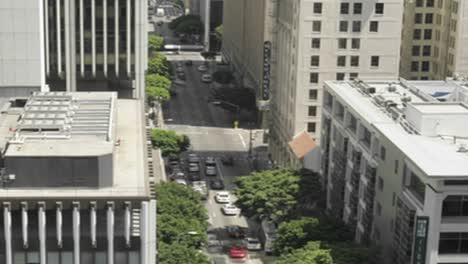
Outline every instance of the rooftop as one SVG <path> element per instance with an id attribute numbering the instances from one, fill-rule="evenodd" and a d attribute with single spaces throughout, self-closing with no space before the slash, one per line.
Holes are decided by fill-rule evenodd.
<path id="1" fill-rule="evenodd" d="M 0 148 L 6 163 L 10 160 L 26 165 L 23 161 L 30 159 L 71 160 L 72 163 L 94 158 L 99 163 L 105 157 L 103 169 L 99 166 L 99 174 L 112 179 L 110 186 L 100 187 L 93 187 L 71 186 L 50 188 L 44 187 L 9 187 L 0 189 L 0 197 L 18 197 L 35 199 L 57 197 L 81 198 L 118 197 L 149 197 L 149 191 L 146 174 L 145 141 L 144 124 L 141 101 L 125 99 L 117 99 L 117 94 L 110 92 L 94 92 L 60 93 L 36 93 L 31 96 L 24 107 L 17 107 L 9 103 L 3 106 L 0 115 Z M 8 173 L 9 168 L 5 165 Z"/>
<path id="2" fill-rule="evenodd" d="M 369 124 L 395 144 L 399 149 L 423 171 L 429 176 L 440 177 L 468 177 L 468 153 L 465 149 L 468 144 L 468 105 L 461 100 L 457 100 L 456 94 L 460 92 L 466 92 L 468 89 L 460 83 L 452 81 L 407 81 L 402 79 L 395 81 L 330 81 L 326 83 L 333 95 L 339 98 L 341 102 L 346 102 L 346 106 L 354 112 L 359 114 L 363 120 Z M 439 98 L 440 94 L 444 94 L 444 99 Z"/>

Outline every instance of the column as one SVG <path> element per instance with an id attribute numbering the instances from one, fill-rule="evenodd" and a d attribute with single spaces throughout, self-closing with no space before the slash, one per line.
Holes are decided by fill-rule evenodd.
<path id="1" fill-rule="evenodd" d="M 131 246 L 130 242 L 131 228 L 131 209 L 130 202 L 126 202 L 125 205 L 125 229 L 124 231 L 125 239 L 127 247 L 129 247 Z"/>
<path id="2" fill-rule="evenodd" d="M 95 0 L 91 0 L 91 23 L 92 39 L 91 37 L 92 43 L 92 73 L 94 77 L 96 74 L 96 25 L 95 4 L 96 6 Z"/>
<path id="3" fill-rule="evenodd" d="M 46 248 L 46 219 L 45 204 L 46 203 L 42 202 L 38 204 L 38 231 L 39 239 L 40 247 L 39 245 L 40 251 L 40 264 L 47 264 L 46 259 L 46 253 L 47 255 Z"/>
<path id="4" fill-rule="evenodd" d="M 107 205 L 107 230 L 108 250 L 108 264 L 114 264 L 114 204 L 110 201 Z"/>
<path id="5" fill-rule="evenodd" d="M 211 0 L 204 0 L 205 2 L 205 16 L 204 33 L 204 37 L 205 51 L 209 51 L 210 49 L 210 8 Z"/>
<path id="6" fill-rule="evenodd" d="M 64 15 L 65 27 L 64 25 L 65 33 L 65 56 L 66 64 L 65 62 L 66 70 L 66 90 L 70 92 L 76 91 L 76 67 L 75 30 L 75 0 L 69 0 L 65 2 Z"/>
<path id="7" fill-rule="evenodd" d="M 27 202 L 22 202 L 21 204 L 22 222 L 22 230 L 23 246 L 25 249 L 28 248 L 28 207 Z"/>
<path id="8" fill-rule="evenodd" d="M 150 242 L 148 249 L 149 259 L 149 263 L 157 263 L 156 251 L 157 245 L 157 236 L 156 238 L 157 232 L 156 228 L 157 208 L 157 202 L 155 199 L 151 199 L 149 203 L 148 225 L 150 230 L 149 236 Z"/>
<path id="9" fill-rule="evenodd" d="M 140 218 L 140 238 L 141 242 L 140 245 L 140 249 L 141 263 L 150 263 L 149 260 L 148 254 L 149 226 L 149 220 L 148 222 L 149 217 L 148 213 L 149 205 L 147 201 L 141 203 Z"/>
<path id="10" fill-rule="evenodd" d="M 57 45 L 57 73 L 60 75 L 62 71 L 62 62 L 61 43 L 61 15 L 60 11 L 61 7 L 60 0 L 56 0 L 56 25 L 57 39 L 56 37 Z"/>
<path id="11" fill-rule="evenodd" d="M 140 51 L 141 49 L 140 38 L 142 27 L 140 20 L 140 9 L 141 9 L 140 5 L 141 5 L 139 0 L 135 1 L 134 13 L 135 35 L 135 44 L 134 42 L 135 48 L 134 54 L 135 56 L 135 93 L 135 97 L 137 98 L 141 98 L 140 91 L 139 92 L 140 84 L 140 80 L 139 75 L 140 77 L 141 68 Z"/>
<path id="12" fill-rule="evenodd" d="M 44 24 L 45 38 L 44 36 L 45 42 L 45 59 L 46 71 L 46 75 L 49 75 L 50 73 L 50 61 L 49 50 L 50 52 L 49 45 L 49 19 L 48 21 L 49 16 L 48 11 L 49 13 L 49 7 L 48 0 L 44 0 Z"/>
<path id="13" fill-rule="evenodd" d="M 3 203 L 4 217 L 4 232 L 5 248 L 6 264 L 12 264 L 12 243 L 11 238 L 12 240 L 11 227 L 11 217 L 10 204 L 9 202 L 5 202 Z"/>
<path id="14" fill-rule="evenodd" d="M 62 203 L 58 202 L 56 205 L 56 232 L 57 246 L 60 248 L 62 248 L 63 243 L 62 236 L 62 230 L 63 226 L 62 221 Z"/>
<path id="15" fill-rule="evenodd" d="M 115 28 L 114 38 L 115 46 L 114 48 L 115 52 L 115 73 L 117 77 L 119 73 L 119 0 L 114 0 L 114 16 L 115 22 L 114 20 Z"/>
<path id="16" fill-rule="evenodd" d="M 108 67 L 107 58 L 107 41 L 108 37 L 107 30 L 107 0 L 103 0 L 103 59 L 104 60 L 103 62 L 104 76 L 108 77 L 107 76 Z"/>
<path id="17" fill-rule="evenodd" d="M 81 75 L 83 78 L 85 73 L 84 56 L 84 12 L 83 1 L 85 0 L 79 0 L 79 9 L 80 29 L 80 69 Z"/>
<path id="18" fill-rule="evenodd" d="M 96 227 L 97 223 L 96 214 L 96 202 L 92 202 L 90 206 L 90 235 L 92 247 L 95 248 L 97 247 L 96 234 Z"/>
<path id="19" fill-rule="evenodd" d="M 74 264 L 80 264 L 80 210 L 80 206 L 79 202 L 74 202 L 73 205 L 73 237 L 74 247 L 73 254 Z"/>
<path id="20" fill-rule="evenodd" d="M 127 60 L 126 58 L 127 66 L 127 75 L 130 76 L 131 76 L 131 4 L 130 0 L 127 0 L 126 10 L 127 20 L 127 45 L 126 43 L 127 49 Z"/>

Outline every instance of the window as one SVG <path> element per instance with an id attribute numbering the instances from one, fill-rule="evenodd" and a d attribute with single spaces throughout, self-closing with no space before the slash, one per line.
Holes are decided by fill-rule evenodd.
<path id="1" fill-rule="evenodd" d="M 429 61 L 423 61 L 421 64 L 421 71 L 424 72 L 429 72 L 430 70 L 430 66 Z"/>
<path id="2" fill-rule="evenodd" d="M 431 40 L 432 38 L 432 30 L 430 29 L 425 29 L 424 32 L 424 39 L 427 40 Z"/>
<path id="3" fill-rule="evenodd" d="M 339 32 L 348 32 L 348 21 L 340 21 L 339 24 Z"/>
<path id="4" fill-rule="evenodd" d="M 438 58 L 439 56 L 439 49 L 436 45 L 434 48 L 434 57 Z"/>
<path id="5" fill-rule="evenodd" d="M 416 7 L 423 7 L 423 0 L 416 0 Z"/>
<path id="6" fill-rule="evenodd" d="M 314 12 L 313 10 L 314 14 L 321 14 L 322 12 L 322 3 L 314 3 L 313 8 Z"/>
<path id="7" fill-rule="evenodd" d="M 341 3 L 340 8 L 340 14 L 349 14 L 349 3 Z"/>
<path id="8" fill-rule="evenodd" d="M 397 174 L 398 174 L 399 166 L 399 161 L 397 160 L 395 160 L 394 165 L 394 173 Z"/>
<path id="9" fill-rule="evenodd" d="M 359 74 L 357 73 L 350 73 L 349 75 L 349 79 L 352 80 L 356 79 L 357 77 L 358 79 Z"/>
<path id="10" fill-rule="evenodd" d="M 310 58 L 310 66 L 318 67 L 320 64 L 320 57 L 316 55 L 315 55 L 311 57 Z"/>
<path id="11" fill-rule="evenodd" d="M 454 233 L 442 232 L 444 233 L 440 233 L 438 254 L 464 254 L 468 253 L 468 233 Z"/>
<path id="12" fill-rule="evenodd" d="M 379 60 L 380 60 L 379 56 L 371 56 L 371 67 L 379 67 Z"/>
<path id="13" fill-rule="evenodd" d="M 384 14 L 384 3 L 376 3 L 375 6 L 375 14 Z"/>
<path id="14" fill-rule="evenodd" d="M 312 100 L 317 100 L 318 91 L 316 89 L 312 89 L 310 90 L 309 91 L 309 99 Z"/>
<path id="15" fill-rule="evenodd" d="M 468 216 L 468 196 L 454 195 L 448 195 L 444 200 L 442 206 L 442 216 L 454 217 L 457 216 Z"/>
<path id="16" fill-rule="evenodd" d="M 381 215 L 382 208 L 380 203 L 378 202 L 377 201 L 376 212 L 378 216 L 382 216 Z"/>
<path id="17" fill-rule="evenodd" d="M 458 2 L 454 1 L 453 1 L 452 2 L 452 13 L 457 14 L 458 12 L 458 7 L 459 9 Z"/>
<path id="18" fill-rule="evenodd" d="M 353 6 L 353 13 L 356 14 L 362 14 L 362 3 L 354 3 Z"/>
<path id="19" fill-rule="evenodd" d="M 318 38 L 313 38 L 312 41 L 312 48 L 315 49 L 320 49 L 321 44 L 321 40 Z"/>
<path id="20" fill-rule="evenodd" d="M 321 32 L 321 21 L 313 21 L 312 24 L 312 28 L 313 32 Z"/>
<path id="21" fill-rule="evenodd" d="M 317 113 L 317 107 L 315 106 L 309 106 L 308 109 L 308 116 L 310 116 L 315 117 Z"/>
<path id="22" fill-rule="evenodd" d="M 423 47 L 422 56 L 431 56 L 431 46 L 427 45 L 424 45 Z"/>
<path id="23" fill-rule="evenodd" d="M 442 17 L 440 14 L 436 14 L 436 23 L 437 25 L 441 25 Z"/>
<path id="24" fill-rule="evenodd" d="M 438 8 L 443 8 L 443 0 L 438 0 Z"/>
<path id="25" fill-rule="evenodd" d="M 352 32 L 359 33 L 357 32 L 361 32 L 361 21 L 353 21 L 352 26 Z"/>
<path id="26" fill-rule="evenodd" d="M 411 62 L 411 71 L 414 72 L 418 72 L 419 70 L 419 62 L 415 61 Z"/>
<path id="27" fill-rule="evenodd" d="M 433 14 L 431 13 L 426 13 L 425 16 L 425 24 L 432 24 L 433 22 Z"/>
<path id="28" fill-rule="evenodd" d="M 380 158 L 383 162 L 386 158 L 386 151 L 385 147 L 381 146 L 380 151 Z"/>
<path id="29" fill-rule="evenodd" d="M 416 13 L 414 19 L 414 23 L 417 24 L 421 24 L 422 22 L 422 17 L 423 17 L 421 13 Z"/>
<path id="30" fill-rule="evenodd" d="M 345 38 L 339 38 L 338 41 L 338 48 L 341 49 L 346 49 L 347 47 L 347 39 Z"/>
<path id="31" fill-rule="evenodd" d="M 346 56 L 338 56 L 337 59 L 337 66 L 342 67 L 346 66 Z"/>
<path id="32" fill-rule="evenodd" d="M 420 40 L 421 38 L 421 29 L 415 29 L 413 32 L 413 39 L 416 40 Z"/>
<path id="33" fill-rule="evenodd" d="M 314 84 L 318 83 L 318 79 L 319 79 L 318 73 L 310 73 L 310 83 L 314 83 Z"/>
<path id="34" fill-rule="evenodd" d="M 381 191 L 383 191 L 384 185 L 384 180 L 380 177 L 378 177 L 378 189 Z"/>
<path id="35" fill-rule="evenodd" d="M 358 38 L 354 38 L 352 39 L 351 40 L 351 48 L 354 49 L 360 49 L 360 39 Z"/>
<path id="36" fill-rule="evenodd" d="M 450 29 L 455 32 L 457 28 L 457 21 L 453 19 L 451 19 L 450 24 Z"/>
<path id="37" fill-rule="evenodd" d="M 359 56 L 351 56 L 350 61 L 350 66 L 354 67 L 358 67 L 359 65 Z"/>
<path id="38" fill-rule="evenodd" d="M 372 32 L 378 32 L 378 21 L 370 21 L 369 31 Z"/>
<path id="39" fill-rule="evenodd" d="M 336 80 L 341 80 L 339 81 L 344 80 L 345 76 L 345 73 L 337 73 L 336 76 Z"/>
<path id="40" fill-rule="evenodd" d="M 435 34 L 435 39 L 436 41 L 440 41 L 440 30 L 436 29 Z"/>
<path id="41" fill-rule="evenodd" d="M 427 76 L 422 76 L 421 75 L 420 80 L 429 80 L 429 77 Z"/>
<path id="42" fill-rule="evenodd" d="M 309 123 L 307 125 L 307 131 L 310 133 L 315 133 L 316 129 L 316 124 L 313 122 Z"/>
<path id="43" fill-rule="evenodd" d="M 434 0 L 426 0 L 426 7 L 434 7 Z"/>
<path id="44" fill-rule="evenodd" d="M 420 46 L 415 45 L 417 46 L 412 46 L 412 56 L 419 56 L 420 54 Z"/>

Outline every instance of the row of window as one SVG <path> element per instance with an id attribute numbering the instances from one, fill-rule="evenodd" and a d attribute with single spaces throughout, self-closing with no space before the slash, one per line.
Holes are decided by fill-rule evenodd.
<path id="1" fill-rule="evenodd" d="M 351 45 L 351 49 L 356 49 L 354 50 L 360 49 L 361 45 L 361 42 L 359 38 L 352 38 L 350 39 Z M 347 49 L 348 45 L 348 39 L 344 38 L 340 38 L 336 41 L 338 41 L 338 48 L 341 49 Z M 311 41 L 311 45 L 312 49 L 320 49 L 321 47 L 321 39 L 319 38 L 313 38 Z"/>
<path id="2" fill-rule="evenodd" d="M 337 64 L 335 64 L 339 67 L 345 67 L 347 63 L 347 56 L 337 56 Z M 350 57 L 349 62 L 350 66 L 353 67 L 358 67 L 359 65 L 360 57 L 358 56 L 348 56 Z M 370 59 L 370 66 L 373 67 L 379 67 L 380 61 L 380 56 L 371 56 Z M 312 56 L 311 57 L 311 66 L 316 67 L 320 66 L 320 58 L 318 55 L 314 55 Z"/>
<path id="3" fill-rule="evenodd" d="M 310 72 L 309 82 L 312 84 L 318 84 L 319 80 L 319 73 L 313 72 L 311 74 Z M 337 73 L 336 76 L 336 80 L 344 80 L 345 78 L 345 73 Z M 352 80 L 358 78 L 358 73 L 349 73 L 349 79 Z M 314 100 L 316 99 L 316 95 L 315 94 L 315 98 L 311 98 L 309 99 Z"/>
<path id="4" fill-rule="evenodd" d="M 350 21 L 342 20 L 343 21 L 339 21 L 339 25 L 338 30 L 341 33 L 348 33 L 349 31 L 350 25 Z M 362 21 L 356 20 L 358 21 L 352 21 L 351 24 L 351 32 L 356 33 L 360 33 L 362 30 Z M 312 21 L 312 32 L 316 33 L 320 33 L 322 29 L 322 21 L 321 21 L 315 20 L 317 21 Z M 369 24 L 369 32 L 375 33 L 379 32 L 379 22 L 377 21 L 370 21 Z"/>
<path id="5" fill-rule="evenodd" d="M 430 62 L 428 61 L 421 61 L 423 62 L 416 61 L 412 61 L 411 64 L 411 71 L 414 72 L 418 72 L 420 71 L 425 72 L 429 72 L 430 70 Z"/>
<path id="6" fill-rule="evenodd" d="M 352 14 L 358 15 L 362 14 L 363 6 L 363 4 L 359 2 L 356 2 L 352 4 Z M 347 2 L 344 2 L 340 4 L 340 14 L 345 15 L 346 15 L 350 14 L 351 4 Z M 313 13 L 316 14 L 322 14 L 323 10 L 323 4 L 320 2 L 315 2 L 313 6 Z M 374 8 L 375 14 L 381 15 L 384 14 L 384 3 L 375 3 L 375 10 Z"/>

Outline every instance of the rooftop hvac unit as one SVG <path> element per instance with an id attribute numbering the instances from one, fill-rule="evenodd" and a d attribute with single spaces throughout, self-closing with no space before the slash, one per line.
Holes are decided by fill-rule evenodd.
<path id="1" fill-rule="evenodd" d="M 398 119 L 400 115 L 400 111 L 395 107 L 392 107 L 388 109 L 389 113 L 390 113 L 393 120 L 397 120 Z"/>
<path id="2" fill-rule="evenodd" d="M 390 83 L 387 89 L 389 92 L 396 92 L 396 86 L 394 86 L 391 84 Z"/>
<path id="3" fill-rule="evenodd" d="M 375 102 L 379 105 L 383 105 L 385 102 L 385 98 L 383 96 L 379 95 L 378 95 L 374 97 L 373 97 Z"/>
<path id="4" fill-rule="evenodd" d="M 405 103 L 411 102 L 412 100 L 411 96 L 402 96 L 401 99 L 402 102 Z"/>
<path id="5" fill-rule="evenodd" d="M 385 106 L 386 108 L 397 107 L 397 104 L 392 100 L 388 100 L 386 101 L 385 102 Z"/>
<path id="6" fill-rule="evenodd" d="M 371 94 L 375 94 L 376 90 L 376 88 L 374 87 L 369 87 L 366 89 L 366 93 Z"/>

